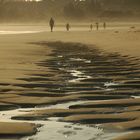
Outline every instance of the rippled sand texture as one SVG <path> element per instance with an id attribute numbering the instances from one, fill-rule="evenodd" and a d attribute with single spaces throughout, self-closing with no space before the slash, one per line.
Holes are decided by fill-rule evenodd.
<path id="1" fill-rule="evenodd" d="M 117 133 L 117 139 L 133 139 L 134 136 L 139 139 L 140 137 L 139 133 L 140 119 L 140 81 L 140 72 L 139 59 L 129 56 L 123 56 L 117 53 L 107 53 L 94 47 L 90 48 L 85 45 L 77 43 L 47 42 L 41 42 L 36 44 L 47 48 L 45 49 L 51 48 L 51 53 L 47 54 L 49 57 L 40 62 L 36 62 L 37 67 L 44 71 L 39 72 L 39 69 L 26 77 L 17 78 L 21 82 L 10 84 L 11 83 L 4 84 L 0 83 L 2 88 L 8 87 L 9 91 L 5 90 L 0 96 L 0 108 L 3 109 L 3 107 L 9 109 L 20 108 L 29 108 L 25 115 L 12 115 L 13 120 L 25 120 L 36 123 L 36 121 L 54 120 L 56 118 L 53 129 L 60 129 L 60 126 L 66 127 L 65 123 L 83 124 L 90 125 L 90 127 L 100 124 L 100 128 L 104 129 L 104 134 L 107 130 L 108 133 Z M 71 136 L 76 135 L 74 131 L 61 131 L 63 135 L 75 139 Z M 87 134 L 87 140 L 98 139 L 114 139 L 109 136 L 103 137 L 100 134 L 93 138 L 88 138 Z M 21 89 L 16 93 L 11 93 L 12 89 Z M 128 133 L 127 135 L 121 138 L 122 133 Z M 44 127 L 43 131 L 48 131 L 47 127 Z M 40 140 L 45 140 L 40 135 L 39 131 Z M 52 108 L 46 107 L 51 104 Z M 53 122 L 50 126 L 53 126 Z M 67 103 L 71 102 L 71 104 Z M 52 122 L 48 122 L 48 124 Z"/>

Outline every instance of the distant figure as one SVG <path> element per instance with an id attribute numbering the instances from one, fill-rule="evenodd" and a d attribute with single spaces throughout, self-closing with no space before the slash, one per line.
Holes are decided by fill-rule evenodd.
<path id="1" fill-rule="evenodd" d="M 106 29 L 106 23 L 104 21 L 103 26 L 103 28 Z"/>
<path id="2" fill-rule="evenodd" d="M 66 30 L 69 31 L 70 29 L 70 24 L 68 22 L 66 25 Z"/>
<path id="3" fill-rule="evenodd" d="M 49 23 L 51 30 L 51 32 L 53 32 L 54 24 L 55 23 L 53 18 L 51 18 Z"/>
<path id="4" fill-rule="evenodd" d="M 93 26 L 93 24 L 90 25 L 90 29 L 92 32 Z"/>
<path id="5" fill-rule="evenodd" d="M 99 28 L 99 24 L 100 23 L 96 22 L 96 27 L 97 31 Z"/>

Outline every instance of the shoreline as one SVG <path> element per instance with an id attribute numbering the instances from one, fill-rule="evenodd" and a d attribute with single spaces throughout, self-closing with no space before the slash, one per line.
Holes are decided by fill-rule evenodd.
<path id="1" fill-rule="evenodd" d="M 16 40 L 14 39 L 18 37 L 19 41 L 17 42 L 22 43 L 32 42 L 49 41 L 53 41 L 72 42 L 77 42 L 89 45 L 91 48 L 95 46 L 99 48 L 100 49 L 110 52 L 117 52 L 123 55 L 130 55 L 135 57 L 140 57 L 139 55 L 140 47 L 139 48 L 140 42 L 139 43 L 140 37 L 140 25 L 138 24 L 127 25 L 127 24 L 122 27 L 116 24 L 115 23 L 113 28 L 110 26 L 109 28 L 108 26 L 106 30 L 103 30 L 101 26 L 97 32 L 94 26 L 93 31 L 89 31 L 89 29 L 88 24 L 83 31 L 82 27 L 76 28 L 77 27 L 71 28 L 71 29 L 70 33 L 65 31 L 65 27 L 61 28 L 56 27 L 54 32 L 52 33 L 49 32 L 50 30 L 47 25 L 46 27 L 37 26 L 31 27 L 33 26 L 28 26 L 26 27 L 22 26 L 17 29 L 16 30 L 16 26 L 14 27 L 0 27 L 0 31 L 1 30 L 5 29 L 5 31 L 15 31 L 13 30 L 20 31 L 28 31 L 39 32 L 41 33 L 36 33 L 12 35 L 0 35 L 0 40 L 4 40 L 1 42 L 5 43 L 4 39 L 9 39 L 9 42 L 11 39 Z M 132 26 L 136 27 L 133 29 L 131 29 L 131 25 Z"/>

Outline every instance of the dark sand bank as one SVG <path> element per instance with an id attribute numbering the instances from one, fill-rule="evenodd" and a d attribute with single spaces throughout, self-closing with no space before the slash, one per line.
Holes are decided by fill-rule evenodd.
<path id="1" fill-rule="evenodd" d="M 0 137 L 4 139 L 5 138 L 10 138 L 8 139 L 12 138 L 10 139 L 15 138 L 21 138 L 21 137 L 35 134 L 37 131 L 36 127 L 34 124 L 26 123 L 14 123 L 4 122 L 0 122 Z"/>
<path id="2" fill-rule="evenodd" d="M 121 137 L 119 137 L 115 139 L 112 140 L 139 140 L 140 136 L 140 132 L 138 131 L 131 133 Z"/>
<path id="3" fill-rule="evenodd" d="M 140 75 L 139 70 L 140 66 L 136 57 L 126 56 L 121 55 L 117 53 L 108 53 L 94 46 L 90 47 L 86 45 L 78 43 L 49 42 L 48 42 L 33 43 L 38 45 L 50 50 L 46 55 L 47 59 L 42 59 L 41 61 L 35 62 L 36 67 L 39 68 L 38 70 L 28 74 L 28 76 L 24 77 L 17 78 L 18 82 L 10 83 L 1 85 L 2 88 L 8 87 L 9 91 L 1 92 L 0 99 L 0 105 L 10 106 L 5 109 L 6 110 L 10 109 L 10 107 L 23 108 L 32 108 L 25 113 L 23 110 L 23 115 L 13 115 L 12 119 L 16 121 L 18 120 L 22 121 L 28 120 L 36 122 L 36 120 L 43 121 L 53 118 L 58 117 L 57 122 L 69 122 L 83 124 L 101 124 L 102 128 L 110 133 L 112 128 L 116 133 L 129 132 L 133 132 L 132 135 L 138 131 L 139 131 L 140 109 L 140 91 L 139 87 L 140 79 Z M 65 104 L 70 102 L 75 102 L 74 104 L 70 105 L 66 108 L 55 108 L 61 104 L 65 107 Z M 53 109 L 45 109 L 48 105 L 54 107 Z M 30 124 L 28 122 L 26 130 L 31 129 Z M 79 101 L 83 101 L 80 105 L 75 103 Z M 35 128 L 36 131 L 37 126 L 33 125 Z M 16 91 L 12 90 L 14 89 L 19 89 Z M 106 138 L 110 140 L 110 137 Z M 120 136 L 119 134 L 116 135 Z"/>

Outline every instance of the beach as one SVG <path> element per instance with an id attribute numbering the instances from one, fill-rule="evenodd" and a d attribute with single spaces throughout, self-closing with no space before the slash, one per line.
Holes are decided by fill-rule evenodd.
<path id="1" fill-rule="evenodd" d="M 140 85 L 140 62 L 140 23 L 109 23 L 105 30 L 101 25 L 98 31 L 95 28 L 90 32 L 88 24 L 77 27 L 78 25 L 74 26 L 68 33 L 63 26 L 55 27 L 55 31 L 51 33 L 46 25 L 36 25 L 32 26 L 26 25 L 1 25 L 0 30 L 0 115 L 0 139 L 19 139 L 24 140 L 28 139 L 43 140 L 47 138 L 51 140 L 62 139 L 60 140 L 66 139 L 75 140 L 79 138 L 90 140 L 102 140 L 126 140 L 139 139 L 140 137 L 139 133 L 140 115 L 139 111 L 140 107 Z M 20 125 L 20 128 L 16 127 Z"/>

